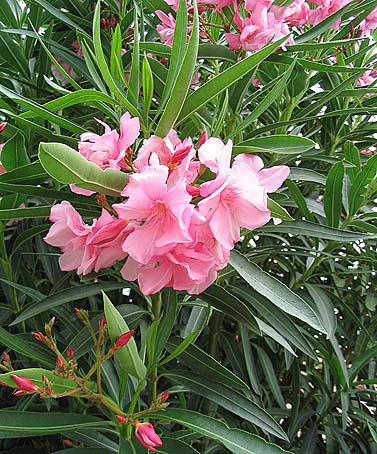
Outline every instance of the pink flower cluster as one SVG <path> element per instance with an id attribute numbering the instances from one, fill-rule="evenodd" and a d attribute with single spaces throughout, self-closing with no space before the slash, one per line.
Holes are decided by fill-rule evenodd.
<path id="1" fill-rule="evenodd" d="M 273 0 L 202 0 L 198 2 L 200 11 L 214 7 L 214 13 L 226 7 L 233 7 L 234 11 L 232 24 L 237 31 L 224 33 L 231 50 L 243 49 L 245 51 L 258 51 L 269 42 L 278 40 L 290 34 L 292 26 L 297 29 L 308 25 L 316 25 L 349 4 L 351 0 L 294 0 L 287 6 L 279 6 L 274 4 Z M 160 35 L 161 41 L 170 46 L 172 45 L 175 26 L 175 18 L 170 14 L 166 14 L 161 11 L 155 11 L 162 23 L 157 26 L 157 30 Z M 363 37 L 369 35 L 377 26 L 377 7 L 367 17 L 360 25 Z M 164 0 L 176 11 L 178 7 L 178 0 Z M 293 39 L 291 35 L 282 45 L 293 44 Z M 338 29 L 341 22 L 340 18 L 331 28 Z M 187 0 L 189 15 L 192 11 L 191 1 Z M 229 30 L 229 23 L 224 23 L 224 29 Z M 205 23 L 202 27 L 202 36 L 206 35 L 204 30 Z"/>
<path id="2" fill-rule="evenodd" d="M 240 238 L 240 228 L 255 229 L 267 223 L 272 216 L 267 206 L 267 194 L 277 190 L 290 173 L 287 166 L 276 166 L 266 170 L 260 157 L 244 154 L 237 155 L 231 166 L 232 144 L 230 140 L 225 144 L 219 138 L 208 138 L 204 133 L 199 141 L 197 152 L 190 137 L 180 141 L 174 129 L 164 138 L 153 136 L 143 142 L 133 163 L 128 183 L 122 192 L 123 200 L 112 205 L 111 210 L 115 217 L 104 209 L 101 216 L 90 225 L 84 223 L 79 213 L 66 201 L 52 207 L 50 220 L 54 223 L 44 241 L 59 248 L 64 252 L 60 259 L 61 270 L 74 270 L 83 275 L 112 265 L 127 258 L 120 272 L 126 280 L 138 280 L 141 291 L 145 294 L 152 294 L 167 286 L 197 294 L 203 291 L 216 280 L 217 272 L 226 266 L 231 249 Z M 91 147 L 100 147 L 102 151 L 101 160 L 97 159 L 96 153 L 89 153 L 80 141 L 79 150 L 88 160 L 95 162 L 103 169 L 117 163 L 118 169 L 126 169 L 121 163 L 129 144 L 135 142 L 136 121 L 125 114 L 122 119 L 135 127 L 124 129 L 118 141 L 113 139 L 114 134 L 108 130 L 101 136 L 92 135 Z"/>

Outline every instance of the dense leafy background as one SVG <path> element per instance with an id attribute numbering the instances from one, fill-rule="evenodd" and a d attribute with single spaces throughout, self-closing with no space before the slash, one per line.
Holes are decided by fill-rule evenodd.
<path id="1" fill-rule="evenodd" d="M 375 44 L 358 38 L 357 23 L 376 5 L 376 1 L 353 2 L 338 33 L 324 24 L 301 36 L 283 52 L 273 44 L 241 62 L 224 46 L 198 43 L 193 31 L 186 55 L 159 43 L 155 29 L 158 19 L 150 13 L 157 8 L 169 9 L 161 0 L 123 1 L 120 15 L 114 1 L 104 1 L 95 18 L 93 1 L 26 0 L 27 10 L 11 0 L 2 0 L 0 7 L 0 116 L 9 123 L 1 137 L 6 144 L 0 158 L 8 173 L 0 175 L 1 345 L 8 350 L 16 368 L 53 367 L 54 357 L 31 337 L 30 331 L 40 331 L 53 314 L 57 319 L 56 339 L 62 349 L 72 345 L 83 370 L 89 369 L 93 356 L 91 338 L 74 315 L 73 305 L 88 309 L 96 324 L 103 313 L 101 289 L 105 290 L 130 327 L 137 330 L 137 342 L 148 368 L 159 362 L 158 390 L 172 389 L 171 406 L 164 414 L 154 415 L 165 444 L 160 453 L 275 453 L 284 452 L 251 435 L 256 434 L 292 453 L 377 453 L 376 395 L 377 319 L 376 308 L 377 156 L 359 153 L 376 143 L 377 88 L 356 88 L 356 80 L 376 61 Z M 89 219 L 100 212 L 95 199 L 71 194 L 65 184 L 50 179 L 36 157 L 40 142 L 60 142 L 75 148 L 80 132 L 102 130 L 92 117 L 102 118 L 116 128 L 121 114 L 126 110 L 142 119 L 145 136 L 156 131 L 164 135 L 174 123 L 181 137 L 198 135 L 203 127 L 212 135 L 233 139 L 235 152 L 259 152 L 267 166 L 284 163 L 292 167 L 290 180 L 274 198 L 295 220 L 272 225 L 245 234 L 228 266 L 220 275 L 217 283 L 198 297 L 163 293 L 163 319 L 154 322 L 150 298 L 142 295 L 134 284 L 122 282 L 116 269 L 80 280 L 76 275 L 59 271 L 57 250 L 46 245 L 42 239 L 49 227 L 49 208 L 55 201 L 68 200 Z M 61 452 L 67 437 L 80 447 L 66 452 L 146 452 L 135 443 L 124 441 L 118 446 L 118 431 L 105 423 L 106 415 L 76 399 L 42 400 L 29 396 L 15 399 L 6 388 L 1 389 L 0 446 L 4 452 Z M 103 368 L 106 392 L 127 407 L 137 383 L 131 378 L 124 387 L 120 365 L 107 362 Z M 50 67 L 57 59 L 72 66 L 75 76 L 65 83 L 56 79 Z M 115 14 L 119 21 L 118 28 L 100 28 L 100 15 Z M 200 70 L 201 87 L 194 91 L 189 87 L 193 71 Z M 141 43 L 134 39 L 135 16 L 143 31 Z M 78 38 L 85 55 L 79 58 L 71 45 Z M 186 48 L 186 29 L 178 27 L 177 38 Z M 169 356 L 183 342 L 186 350 L 177 356 Z M 250 84 L 254 76 L 263 83 L 260 89 Z M 160 59 L 172 56 L 169 71 Z M 143 408 L 148 398 L 142 393 L 138 404 Z M 218 28 L 211 29 L 214 43 L 219 37 Z M 145 57 L 148 51 L 162 58 Z M 128 85 L 122 74 L 130 73 Z"/>

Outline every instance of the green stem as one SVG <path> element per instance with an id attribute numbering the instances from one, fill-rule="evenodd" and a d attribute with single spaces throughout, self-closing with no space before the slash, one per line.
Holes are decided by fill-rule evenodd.
<path id="1" fill-rule="evenodd" d="M 152 368 L 151 372 L 148 378 L 148 402 L 149 406 L 156 400 L 157 396 L 157 390 L 158 372 L 157 365 Z M 152 296 L 152 312 L 154 321 L 159 320 L 161 315 L 162 301 L 162 296 L 161 292 L 160 292 Z"/>

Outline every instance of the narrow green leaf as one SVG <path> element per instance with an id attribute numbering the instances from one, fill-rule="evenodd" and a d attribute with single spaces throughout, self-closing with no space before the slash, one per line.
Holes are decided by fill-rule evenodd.
<path id="1" fill-rule="evenodd" d="M 294 356 L 298 356 L 296 354 L 289 343 L 284 339 L 284 337 L 279 334 L 274 328 L 267 324 L 262 320 L 256 317 L 259 326 L 262 333 L 268 336 L 275 341 L 281 345 L 287 350 Z"/>
<path id="2" fill-rule="evenodd" d="M 115 97 L 119 100 L 120 104 L 124 106 L 133 116 L 141 117 L 140 112 L 134 106 L 126 97 L 122 91 L 121 91 L 111 75 L 102 47 L 101 40 L 101 27 L 100 23 L 101 17 L 101 3 L 102 2 L 98 1 L 96 7 L 93 22 L 93 42 L 95 53 L 96 58 L 96 62 L 100 70 L 103 79 Z"/>
<path id="3" fill-rule="evenodd" d="M 187 427 L 194 431 L 204 436 L 217 441 L 222 444 L 234 454 L 287 454 L 288 452 L 274 444 L 270 443 L 255 435 L 238 429 L 229 428 L 224 422 L 215 419 L 190 410 L 178 409 L 167 409 L 151 415 L 151 416 L 170 420 Z"/>
<path id="4" fill-rule="evenodd" d="M 235 129 L 231 135 L 232 137 L 238 134 L 243 131 L 252 124 L 253 121 L 260 117 L 281 95 L 283 91 L 286 87 L 289 79 L 296 64 L 296 60 L 294 60 L 288 68 L 289 69 L 285 70 L 282 76 L 276 83 L 268 92 L 266 96 L 260 101 L 259 101 L 257 105 Z"/>
<path id="5" fill-rule="evenodd" d="M 271 226 L 271 225 L 263 227 L 260 231 L 262 233 L 288 233 L 294 235 L 305 235 L 311 237 L 337 241 L 340 242 L 352 242 L 369 238 L 374 238 L 374 235 L 370 235 L 363 233 L 346 230 L 337 229 L 305 221 L 296 221 L 293 223 L 287 223 L 283 222 L 282 224 Z"/>
<path id="6" fill-rule="evenodd" d="M 285 221 L 294 221 L 294 219 L 287 211 L 287 210 L 280 205 L 275 201 L 272 199 L 268 197 L 267 202 L 268 209 L 271 211 L 271 217 L 276 218 L 278 218 Z"/>
<path id="7" fill-rule="evenodd" d="M 166 105 L 155 131 L 156 136 L 165 137 L 169 131 L 174 125 L 181 111 L 191 84 L 197 58 L 199 41 L 199 22 L 196 2 L 194 2 L 194 16 L 188 45 L 183 47 L 185 51 L 184 57 L 177 73 Z M 186 2 L 180 1 L 180 8 L 186 8 L 182 5 Z M 186 34 L 186 29 L 179 31 Z"/>
<path id="8" fill-rule="evenodd" d="M 225 313 L 234 319 L 245 324 L 256 333 L 259 333 L 259 327 L 252 312 L 250 310 L 242 301 L 222 287 L 216 284 L 213 284 L 201 294 L 201 298 L 217 309 Z"/>
<path id="9" fill-rule="evenodd" d="M 143 111 L 145 119 L 147 119 L 151 105 L 153 96 L 154 88 L 154 84 L 153 75 L 148 59 L 145 54 L 142 65 L 142 79 L 143 101 Z"/>
<path id="10" fill-rule="evenodd" d="M 173 43 L 171 48 L 169 48 L 169 55 L 164 55 L 170 58 L 169 68 L 160 102 L 159 109 L 158 111 L 161 112 L 172 93 L 174 85 L 182 68 L 185 57 L 187 45 L 187 25 L 188 19 L 187 6 L 186 2 L 179 1 L 178 10 L 176 14 L 176 24 L 174 30 Z"/>
<path id="11" fill-rule="evenodd" d="M 234 250 L 231 254 L 230 263 L 236 270 L 256 291 L 270 300 L 274 304 L 287 313 L 305 322 L 320 332 L 324 331 L 322 324 L 313 310 L 302 298 L 291 290 L 284 284 L 264 271 L 256 265 L 249 261 L 238 252 Z"/>
<path id="12" fill-rule="evenodd" d="M 44 312 L 64 304 L 84 299 L 85 298 L 99 294 L 103 290 L 117 290 L 125 287 L 125 282 L 104 282 L 102 283 L 87 284 L 69 288 L 48 296 L 43 300 L 36 304 L 30 305 L 12 322 L 11 326 L 18 324 Z"/>
<path id="13" fill-rule="evenodd" d="M 309 139 L 304 137 L 289 135 L 272 135 L 274 136 L 269 136 L 250 139 L 233 146 L 233 154 L 248 153 L 275 153 L 285 155 L 299 155 L 313 149 L 316 143 Z"/>
<path id="14" fill-rule="evenodd" d="M 69 120 L 51 112 L 46 109 L 34 101 L 25 97 L 20 94 L 13 91 L 2 85 L 0 85 L 0 92 L 22 106 L 24 106 L 31 110 L 35 115 L 48 121 L 52 124 L 58 125 L 76 134 L 80 134 L 86 131 L 81 127 Z"/>
<path id="15" fill-rule="evenodd" d="M 177 347 L 170 354 L 159 363 L 159 366 L 162 366 L 168 363 L 180 355 L 194 342 L 198 335 L 198 331 L 192 331 L 191 333 L 187 335 Z"/>
<path id="16" fill-rule="evenodd" d="M 330 169 L 326 182 L 326 187 L 323 202 L 324 209 L 328 223 L 332 227 L 338 228 L 339 224 L 342 211 L 342 194 L 344 171 L 344 167 L 343 162 L 339 162 Z"/>
<path id="17" fill-rule="evenodd" d="M 259 63 L 267 58 L 287 37 L 285 37 L 265 47 L 259 51 L 232 66 L 217 76 L 213 78 L 204 84 L 197 90 L 188 96 L 183 106 L 178 119 L 178 123 L 180 123 L 186 119 L 216 96 L 255 68 Z"/>
<path id="18" fill-rule="evenodd" d="M 0 345 L 10 349 L 15 352 L 19 353 L 19 354 L 31 359 L 36 362 L 42 364 L 47 367 L 52 368 L 55 366 L 55 358 L 50 352 L 38 350 L 33 343 L 31 336 L 29 341 L 15 334 L 11 334 L 7 331 L 4 328 L 0 327 Z"/>
<path id="19" fill-rule="evenodd" d="M 204 382 L 203 375 L 185 371 L 168 372 L 163 374 L 165 377 L 175 381 L 199 395 L 215 402 L 220 406 L 235 414 L 245 420 L 282 439 L 287 440 L 287 436 L 281 428 L 271 416 L 264 410 L 249 399 L 225 385 L 213 381 L 207 376 Z"/>
<path id="20" fill-rule="evenodd" d="M 310 221 L 315 222 L 315 220 L 312 214 L 308 208 L 306 201 L 299 188 L 293 181 L 288 179 L 285 183 L 294 201 L 296 202 L 297 206 L 301 212 L 301 213 L 306 219 Z"/>
<path id="21" fill-rule="evenodd" d="M 278 332 L 278 333 L 310 357 L 315 360 L 317 357 L 314 350 L 311 345 L 307 340 L 308 334 L 300 328 L 300 331 L 293 320 L 274 305 L 267 299 L 263 297 L 256 292 L 249 289 L 245 290 L 239 287 L 231 286 L 232 291 L 240 297 L 246 303 L 250 304 L 269 324 L 270 328 L 266 328 L 266 326 L 260 323 L 259 317 L 257 318 L 261 331 L 270 336 L 278 342 L 285 346 L 271 329 L 272 325 Z"/>
<path id="22" fill-rule="evenodd" d="M 363 166 L 356 176 L 354 182 L 351 186 L 349 196 L 349 211 L 351 215 L 356 213 L 360 209 L 364 202 L 368 193 L 368 189 L 371 183 L 375 181 L 377 173 L 377 155 L 376 155 L 368 159 L 367 163 Z"/>
<path id="23" fill-rule="evenodd" d="M 158 328 L 155 338 L 153 339 L 155 346 L 155 358 L 158 358 L 161 353 L 165 347 L 166 343 L 170 336 L 174 326 L 176 319 L 178 303 L 177 302 L 177 295 L 176 291 L 170 288 L 168 288 L 163 291 L 162 297 L 164 312 L 162 319 L 159 321 Z"/>
<path id="24" fill-rule="evenodd" d="M 29 164 L 30 162 L 26 149 L 24 136 L 19 132 L 5 143 L 1 151 L 1 162 L 7 171 L 8 172 L 19 167 Z"/>
<path id="25" fill-rule="evenodd" d="M 83 188 L 109 195 L 118 196 L 128 182 L 128 178 L 125 173 L 109 168 L 103 171 L 98 165 L 88 160 L 78 152 L 64 144 L 56 143 L 41 143 L 39 146 L 39 157 L 43 167 L 51 176 L 62 183 L 69 184 L 75 184 Z"/>
<path id="26" fill-rule="evenodd" d="M 146 376 L 146 368 L 139 356 L 135 340 L 132 337 L 129 342 L 116 353 L 122 368 L 122 373 L 128 373 L 140 379 L 144 379 Z M 129 331 L 129 329 L 124 319 L 111 302 L 104 292 L 103 293 L 104 310 L 107 322 L 110 338 L 114 343 L 120 335 Z"/>
<path id="27" fill-rule="evenodd" d="M 74 389 L 78 387 L 77 383 L 71 379 L 58 377 L 50 370 L 39 368 L 31 368 L 27 369 L 22 369 L 5 373 L 1 375 L 2 380 L 1 381 L 7 385 L 13 388 L 17 388 L 16 384 L 11 377 L 12 375 L 16 375 L 20 377 L 24 377 L 30 379 L 36 386 L 44 388 L 45 386 L 42 378 L 43 374 L 51 383 L 53 392 L 58 393 L 62 393 Z M 4 429 L 0 424 L 0 431 Z"/>
<path id="28" fill-rule="evenodd" d="M 96 429 L 102 429 L 111 424 L 110 420 L 109 422 L 93 416 L 64 413 L 55 413 L 49 412 L 43 413 L 39 412 L 0 410 L 0 437 L 3 439 L 28 437 L 64 433 L 69 433 L 73 430 Z"/>
<path id="29" fill-rule="evenodd" d="M 344 154 L 345 160 L 353 164 L 355 166 L 353 167 L 348 167 L 346 168 L 346 172 L 350 179 L 350 182 L 353 183 L 358 172 L 359 172 L 361 165 L 360 157 L 360 153 L 359 151 L 353 143 L 349 141 L 347 141 L 344 146 Z"/>
<path id="30" fill-rule="evenodd" d="M 203 375 L 226 385 L 238 389 L 249 389 L 248 385 L 242 381 L 239 377 L 232 372 L 201 349 L 195 345 L 189 345 L 186 350 L 181 353 L 179 357 L 183 364 L 188 366 L 195 372 Z M 174 351 L 181 343 L 181 338 L 171 338 L 166 346 L 169 351 Z"/>
<path id="31" fill-rule="evenodd" d="M 276 376 L 276 372 L 275 371 L 272 363 L 268 355 L 262 348 L 257 345 L 253 346 L 257 350 L 259 359 L 265 376 L 275 400 L 282 409 L 286 409 L 286 403 L 285 403 L 283 395 L 281 391 L 279 382 Z"/>
<path id="32" fill-rule="evenodd" d="M 39 218 L 44 218 L 48 217 L 50 213 L 51 207 L 47 206 L 37 206 L 39 207 L 34 207 L 20 208 L 0 210 L 0 220 L 20 219 Z"/>
<path id="33" fill-rule="evenodd" d="M 327 295 L 325 291 L 318 286 L 317 285 L 305 284 L 305 286 L 309 292 L 316 306 L 323 325 L 325 329 L 328 336 L 335 335 L 336 327 L 336 318 L 333 305 L 330 299 Z"/>
<path id="34" fill-rule="evenodd" d="M 128 83 L 127 99 L 138 109 L 138 104 L 140 88 L 140 59 L 139 36 L 139 30 L 137 10 L 135 7 L 134 14 L 134 35 L 132 57 L 130 76 Z"/>

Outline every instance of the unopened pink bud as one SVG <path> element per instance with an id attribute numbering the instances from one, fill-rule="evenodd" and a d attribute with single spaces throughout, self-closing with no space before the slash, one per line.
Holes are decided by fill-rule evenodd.
<path id="1" fill-rule="evenodd" d="M 162 441 L 156 433 L 152 424 L 148 422 L 149 423 L 144 423 L 136 422 L 135 425 L 136 425 L 135 434 L 136 437 L 142 445 L 153 452 L 157 450 L 154 448 L 162 446 Z"/>
<path id="2" fill-rule="evenodd" d="M 167 401 L 170 395 L 170 391 L 168 390 L 164 391 L 164 392 L 160 394 L 159 398 L 160 402 L 161 402 L 163 403 Z"/>
<path id="3" fill-rule="evenodd" d="M 135 332 L 134 330 L 130 330 L 129 332 L 124 333 L 120 336 L 118 338 L 116 342 L 115 343 L 114 348 L 117 350 L 124 346 L 128 343 Z"/>
<path id="4" fill-rule="evenodd" d="M 70 347 L 68 347 L 67 352 L 67 354 L 69 359 L 73 359 L 74 355 L 74 352 L 72 348 Z"/>
<path id="5" fill-rule="evenodd" d="M 124 416 L 120 415 L 116 415 L 116 418 L 119 423 L 124 423 L 126 422 L 126 418 Z"/>
<path id="6" fill-rule="evenodd" d="M 26 392 L 34 392 L 38 390 L 38 388 L 32 381 L 25 377 L 21 377 L 16 375 L 11 375 L 12 380 L 17 384 L 18 390 Z"/>
<path id="7" fill-rule="evenodd" d="M 3 122 L 1 123 L 0 124 L 0 133 L 2 133 L 5 129 L 7 126 L 7 122 Z"/>
<path id="8" fill-rule="evenodd" d="M 4 361 L 9 362 L 10 360 L 10 358 L 7 352 L 5 350 L 3 353 L 3 357 Z"/>
<path id="9" fill-rule="evenodd" d="M 74 307 L 74 312 L 77 317 L 80 313 L 80 309 L 76 307 Z"/>
<path id="10" fill-rule="evenodd" d="M 107 325 L 107 321 L 105 316 L 103 316 L 100 321 L 99 327 L 102 328 L 103 328 Z"/>
<path id="11" fill-rule="evenodd" d="M 198 147 L 199 147 L 205 143 L 208 139 L 208 135 L 207 131 L 203 130 L 201 130 L 200 133 L 200 137 L 198 143 Z"/>
<path id="12" fill-rule="evenodd" d="M 60 369 L 64 368 L 64 363 L 61 357 L 59 355 L 56 360 L 56 366 L 59 370 Z"/>
<path id="13" fill-rule="evenodd" d="M 47 337 L 42 334 L 43 333 L 37 332 L 32 332 L 31 335 L 37 340 L 41 342 L 44 342 L 46 338 Z"/>

